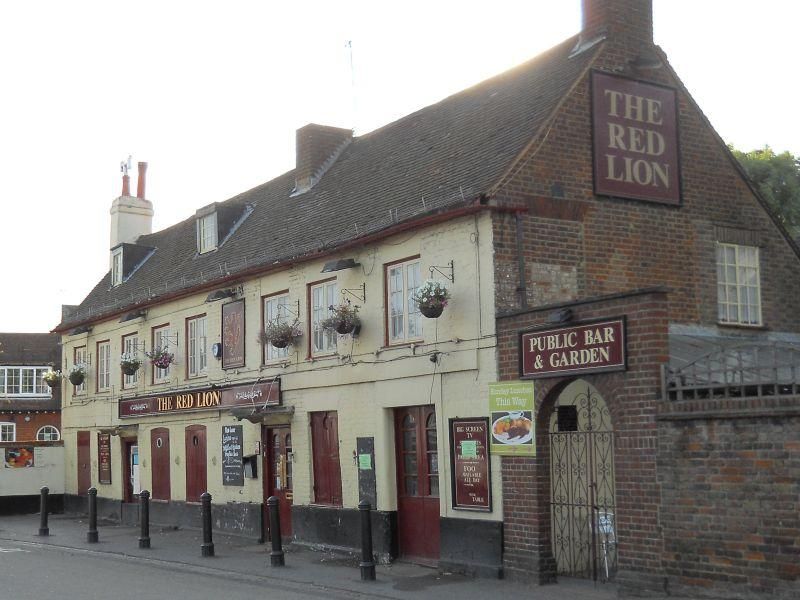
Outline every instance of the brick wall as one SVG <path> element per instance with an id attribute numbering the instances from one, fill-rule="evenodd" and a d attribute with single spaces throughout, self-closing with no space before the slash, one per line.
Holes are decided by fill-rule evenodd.
<path id="1" fill-rule="evenodd" d="M 662 546 L 658 529 L 659 492 L 656 475 L 656 400 L 660 384 L 660 365 L 666 360 L 668 350 L 667 293 L 655 290 L 575 304 L 571 306 L 576 321 L 623 315 L 627 315 L 627 349 L 629 358 L 628 371 L 584 376 L 601 394 L 610 411 L 614 430 L 616 451 L 615 462 L 620 577 L 636 582 L 637 586 L 651 588 L 660 584 Z M 504 486 L 504 566 L 509 576 L 546 582 L 553 580 L 555 573 L 551 538 L 548 422 L 558 394 L 574 377 L 535 380 L 535 391 L 537 414 L 537 454 L 536 458 L 502 457 L 502 470 Z M 546 323 L 551 307 L 498 319 L 498 342 L 500 350 L 500 375 L 502 380 L 518 379 L 518 331 Z"/>
<path id="2" fill-rule="evenodd" d="M 16 441 L 20 442 L 36 440 L 36 436 L 39 429 L 46 425 L 51 425 L 57 428 L 61 433 L 60 417 L 60 413 L 52 412 L 47 413 L 10 413 L 0 414 L 0 421 L 7 422 L 14 422 L 16 425 Z M 30 421 L 25 421 L 25 417 L 30 417 Z"/>

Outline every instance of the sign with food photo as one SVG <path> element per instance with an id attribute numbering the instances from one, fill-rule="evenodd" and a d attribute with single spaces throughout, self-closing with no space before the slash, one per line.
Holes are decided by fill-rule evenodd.
<path id="1" fill-rule="evenodd" d="M 5 468 L 26 468 L 34 466 L 34 447 L 9 447 L 5 449 Z"/>
<path id="2" fill-rule="evenodd" d="M 536 452 L 535 445 L 534 404 L 534 388 L 532 382 L 489 383 L 489 400 L 491 433 L 490 440 L 490 452 L 502 455 L 521 455 L 534 456 Z"/>

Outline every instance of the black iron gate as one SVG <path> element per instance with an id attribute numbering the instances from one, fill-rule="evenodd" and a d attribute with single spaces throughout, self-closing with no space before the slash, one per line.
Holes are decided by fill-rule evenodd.
<path id="1" fill-rule="evenodd" d="M 616 569 L 617 560 L 613 430 L 608 409 L 602 398 L 586 382 L 580 381 L 567 387 L 558 399 L 549 429 L 551 461 L 551 509 L 553 550 L 559 574 L 606 580 L 611 577 Z"/>

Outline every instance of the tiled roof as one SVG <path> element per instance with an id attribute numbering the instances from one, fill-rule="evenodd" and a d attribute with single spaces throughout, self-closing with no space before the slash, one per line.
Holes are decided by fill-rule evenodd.
<path id="1" fill-rule="evenodd" d="M 12 365 L 29 366 L 47 365 L 52 364 L 59 369 L 61 352 L 58 335 L 46 333 L 0 333 L 0 366 Z"/>
<path id="2" fill-rule="evenodd" d="M 155 253 L 123 284 L 111 289 L 109 272 L 58 328 L 63 329 L 141 304 L 258 266 L 286 262 L 375 233 L 434 212 L 470 204 L 493 185 L 529 143 L 580 74 L 587 68 L 595 52 L 584 52 L 569 58 L 577 38 L 571 38 L 528 62 L 365 135 L 354 139 L 311 191 L 290 198 L 295 182 L 293 170 L 226 201 L 225 206 L 254 209 L 231 237 L 215 251 L 199 256 L 195 248 L 195 216 L 162 231 L 138 238 L 137 243 L 156 248 Z"/>

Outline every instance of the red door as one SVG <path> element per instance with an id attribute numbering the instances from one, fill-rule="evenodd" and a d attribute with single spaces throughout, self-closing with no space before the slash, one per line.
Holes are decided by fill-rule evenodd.
<path id="1" fill-rule="evenodd" d="M 200 495 L 207 491 L 206 435 L 206 427 L 202 425 L 192 425 L 186 427 L 185 433 L 186 455 L 186 502 L 200 502 Z"/>
<path id="2" fill-rule="evenodd" d="M 437 559 L 439 555 L 439 519 L 440 513 L 436 418 L 434 406 L 427 405 L 395 409 L 395 420 L 398 490 L 398 527 L 399 551 L 401 556 L 424 560 Z"/>
<path id="3" fill-rule="evenodd" d="M 279 500 L 280 525 L 282 537 L 291 537 L 292 530 L 291 517 L 291 509 L 293 498 L 292 449 L 291 433 L 289 426 L 270 428 L 262 425 L 262 443 L 265 449 L 263 470 L 264 474 L 264 500 L 271 496 L 276 496 Z M 266 523 L 269 528 L 269 515 L 265 514 Z"/>
<path id="4" fill-rule="evenodd" d="M 170 500 L 171 489 L 170 482 L 170 453 L 169 430 L 166 428 L 156 428 L 151 431 L 151 457 L 152 479 L 152 498 L 159 500 Z"/>
<path id="5" fill-rule="evenodd" d="M 90 431 L 77 431 L 77 477 L 78 485 L 77 494 L 80 496 L 86 496 L 88 490 L 91 485 L 91 466 L 90 443 Z"/>
<path id="6" fill-rule="evenodd" d="M 314 492 L 315 503 L 342 506 L 341 470 L 339 454 L 338 419 L 336 411 L 311 413 Z"/>

